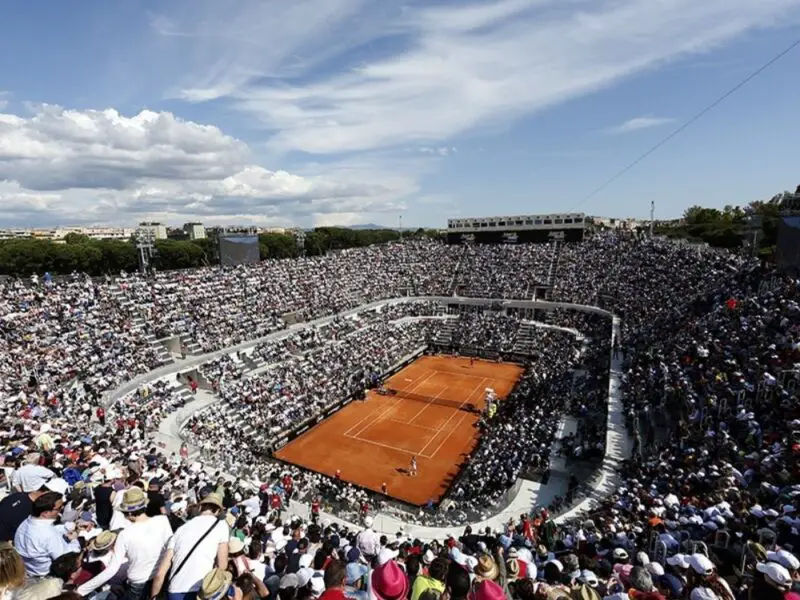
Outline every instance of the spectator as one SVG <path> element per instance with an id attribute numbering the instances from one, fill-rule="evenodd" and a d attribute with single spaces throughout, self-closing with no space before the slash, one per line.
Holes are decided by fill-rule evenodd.
<path id="1" fill-rule="evenodd" d="M 63 496 L 57 492 L 47 491 L 34 500 L 31 514 L 17 529 L 14 540 L 14 546 L 24 561 L 27 577 L 33 579 L 45 577 L 49 574 L 52 561 L 69 552 L 79 552 L 78 530 L 55 524 L 64 506 Z"/>

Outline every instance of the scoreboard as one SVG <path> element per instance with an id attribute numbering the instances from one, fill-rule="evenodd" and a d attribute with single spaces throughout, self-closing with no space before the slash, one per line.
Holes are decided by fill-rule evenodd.
<path id="1" fill-rule="evenodd" d="M 462 218 L 449 219 L 446 234 L 447 244 L 475 243 L 486 244 L 546 243 L 552 241 L 575 242 L 583 240 L 587 217 L 582 213 L 560 213 L 560 214 Z"/>

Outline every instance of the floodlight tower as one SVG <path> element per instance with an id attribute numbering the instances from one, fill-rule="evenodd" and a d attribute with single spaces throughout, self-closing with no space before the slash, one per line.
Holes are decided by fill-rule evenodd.
<path id="1" fill-rule="evenodd" d="M 140 227 L 136 232 L 135 236 L 136 242 L 136 247 L 139 252 L 139 266 L 142 274 L 147 274 L 150 267 L 150 262 L 154 252 L 155 230 L 149 227 Z"/>
<path id="2" fill-rule="evenodd" d="M 654 215 L 655 207 L 654 200 L 651 200 L 650 214 L 650 218 L 649 231 L 650 237 L 652 237 L 654 232 Z"/>
<path id="3" fill-rule="evenodd" d="M 305 256 L 305 242 L 306 236 L 305 231 L 301 228 L 297 228 L 294 233 L 297 246 L 300 256 Z"/>

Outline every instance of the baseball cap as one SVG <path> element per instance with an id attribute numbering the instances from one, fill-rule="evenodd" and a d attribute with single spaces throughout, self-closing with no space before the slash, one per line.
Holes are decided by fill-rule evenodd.
<path id="1" fill-rule="evenodd" d="M 690 565 L 687 559 L 686 555 L 680 553 L 666 559 L 668 565 L 676 567 L 683 569 L 688 569 Z"/>
<path id="2" fill-rule="evenodd" d="M 789 570 L 796 570 L 800 569 L 800 561 L 795 555 L 784 549 L 776 551 L 771 551 L 767 552 L 767 561 L 777 563 Z"/>
<path id="3" fill-rule="evenodd" d="M 690 566 L 698 575 L 711 575 L 713 572 L 715 567 L 711 560 L 706 556 L 702 554 L 692 554 L 688 560 Z"/>
<path id="4" fill-rule="evenodd" d="M 298 588 L 302 588 L 306 586 L 310 582 L 313 575 L 313 570 L 309 568 L 305 567 L 306 568 L 301 568 L 296 572 L 298 583 Z"/>
<path id="5" fill-rule="evenodd" d="M 774 562 L 769 562 L 765 563 L 757 563 L 756 567 L 757 571 L 763 574 L 769 583 L 781 589 L 785 589 L 792 585 L 792 579 L 790 574 L 786 568 L 779 564 Z"/>
<path id="6" fill-rule="evenodd" d="M 346 582 L 348 585 L 352 585 L 360 579 L 366 576 L 369 571 L 369 568 L 363 564 L 355 562 L 350 562 L 346 568 Z"/>
<path id="7" fill-rule="evenodd" d="M 28 493 L 39 491 L 49 480 L 55 478 L 56 474 L 49 469 L 38 465 L 24 465 L 17 470 L 12 476 L 12 480 L 17 482 L 23 492 Z"/>
<path id="8" fill-rule="evenodd" d="M 49 490 L 61 494 L 62 496 L 67 494 L 69 487 L 68 483 L 62 478 L 54 478 L 46 482 L 45 487 Z"/>
<path id="9" fill-rule="evenodd" d="M 297 575 L 292 573 L 283 575 L 283 576 L 280 580 L 279 588 L 282 589 L 297 588 L 299 583 Z"/>

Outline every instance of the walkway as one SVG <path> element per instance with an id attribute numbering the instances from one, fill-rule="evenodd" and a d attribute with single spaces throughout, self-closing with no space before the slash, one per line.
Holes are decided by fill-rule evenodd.
<path id="1" fill-rule="evenodd" d="M 621 395 L 621 367 L 622 359 L 621 355 L 616 358 L 612 357 L 609 384 L 609 403 L 607 427 L 606 457 L 592 480 L 594 492 L 555 520 L 559 523 L 574 518 L 591 509 L 596 501 L 607 496 L 620 485 L 618 470 L 620 463 L 631 455 L 632 443 L 624 423 L 624 414 Z M 567 490 L 568 474 L 566 465 L 559 465 L 563 471 L 554 470 L 547 485 L 543 487 L 540 483 L 522 479 L 519 491 L 506 509 L 491 517 L 476 523 L 469 523 L 475 531 L 489 526 L 493 530 L 502 529 L 511 518 L 516 519 L 536 506 L 547 506 L 557 496 L 563 496 Z M 424 540 L 441 539 L 451 535 L 462 536 L 464 526 L 439 528 L 416 525 L 380 513 L 374 517 L 373 529 L 378 533 L 390 536 L 402 529 L 407 536 Z M 292 501 L 288 513 L 309 518 L 309 506 Z M 612 344 L 620 335 L 620 319 L 614 316 L 612 328 Z M 323 518 L 346 525 L 352 528 L 354 524 L 323 512 Z M 561 435 L 574 425 L 566 416 L 561 423 Z"/>
<path id="2" fill-rule="evenodd" d="M 154 434 L 155 441 L 161 445 L 166 454 L 178 453 L 182 443 L 179 433 L 181 425 L 196 412 L 220 400 L 217 396 L 206 390 L 199 388 L 193 400 L 177 411 L 173 412 L 160 423 L 157 433 Z"/>
<path id="3" fill-rule="evenodd" d="M 599 500 L 608 496 L 620 485 L 621 479 L 619 472 L 621 463 L 631 456 L 633 444 L 625 426 L 623 405 L 621 395 L 622 373 L 621 369 L 622 359 L 621 354 L 616 358 L 612 358 L 609 385 L 609 402 L 607 426 L 606 455 L 600 468 L 598 476 L 593 483 L 593 493 L 568 511 L 557 518 L 555 522 L 560 523 L 577 517 L 584 512 L 590 511 Z M 613 317 L 613 327 L 612 340 L 618 340 L 620 335 L 620 321 L 618 317 Z"/>
<path id="4" fill-rule="evenodd" d="M 561 522 L 591 508 L 595 499 L 608 494 L 618 486 L 619 477 L 616 471 L 621 461 L 630 456 L 632 445 L 625 428 L 620 393 L 620 360 L 616 359 L 612 361 L 609 389 L 609 408 L 606 456 L 602 464 L 594 494 L 557 519 Z M 191 369 L 220 356 L 249 348 L 267 340 L 283 337 L 293 331 L 328 322 L 335 317 L 330 316 L 294 325 L 281 331 L 228 348 L 202 355 L 188 357 L 139 377 L 106 394 L 106 403 L 110 403 L 143 384 L 165 376 Z M 555 476 L 543 489 L 540 483 L 521 479 L 517 495 L 502 512 L 479 522 L 470 524 L 474 528 L 500 529 L 511 519 L 528 512 L 537 505 L 547 506 L 555 496 L 563 495 L 566 490 L 565 477 Z M 219 399 L 206 390 L 199 390 L 196 399 L 171 415 L 161 423 L 155 439 L 163 443 L 167 452 L 177 452 L 182 444 L 178 433 L 180 424 L 195 412 Z M 408 535 L 422 539 L 441 539 L 450 535 L 462 535 L 463 526 L 442 528 L 413 525 L 390 516 L 378 514 L 374 519 L 374 531 L 391 536 L 402 528 Z M 338 316 L 354 314 L 380 306 L 414 301 L 481 305 L 496 302 L 492 299 L 449 297 L 403 297 L 378 301 L 347 311 Z M 595 307 L 555 302 L 502 300 L 503 307 L 552 309 L 565 308 L 608 315 L 608 311 Z M 309 507 L 292 501 L 288 512 L 303 517 L 309 516 Z M 613 340 L 619 337 L 620 319 L 613 317 Z M 323 513 L 323 517 L 332 521 L 355 526 L 332 515 Z"/>

